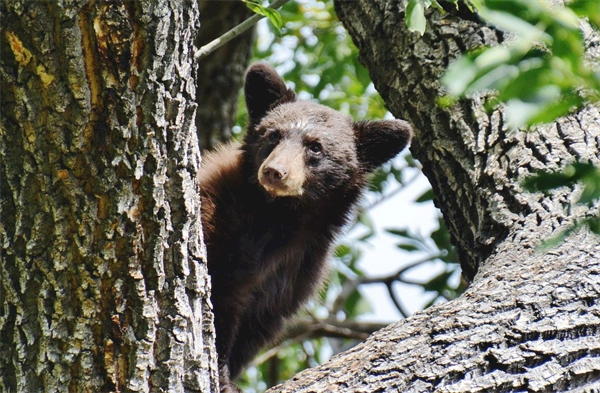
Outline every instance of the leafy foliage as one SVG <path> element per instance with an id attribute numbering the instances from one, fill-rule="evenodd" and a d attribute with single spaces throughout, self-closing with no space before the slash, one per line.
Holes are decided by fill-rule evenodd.
<path id="1" fill-rule="evenodd" d="M 450 235 L 444 223 L 443 219 L 439 216 L 438 221 L 438 229 L 426 236 L 421 235 L 405 229 L 388 229 L 387 232 L 401 238 L 396 247 L 410 252 L 417 251 L 425 253 L 427 257 L 423 259 L 423 263 L 438 260 L 445 263 L 446 267 L 436 275 L 423 282 L 410 280 L 399 275 L 398 280 L 403 283 L 420 286 L 426 292 L 434 293 L 435 295 L 426 306 L 426 308 L 434 304 L 441 299 L 450 300 L 455 298 L 463 292 L 465 288 L 463 282 L 452 284 L 452 278 L 460 275 L 460 268 L 457 263 L 458 258 L 450 239 Z M 402 270 L 402 273 L 406 272 L 413 268 L 418 267 L 421 263 L 415 263 Z"/>
<path id="2" fill-rule="evenodd" d="M 527 126 L 549 122 L 580 109 L 587 104 L 600 102 L 600 74 L 585 57 L 585 44 L 580 25 L 584 17 L 594 29 L 600 29 L 600 0 L 568 0 L 563 7 L 552 7 L 544 0 L 472 0 L 478 11 L 486 20 L 504 30 L 513 33 L 517 38 L 507 45 L 481 49 L 464 55 L 452 65 L 442 79 L 450 94 L 456 96 L 465 96 L 481 90 L 489 90 L 497 92 L 489 104 L 490 109 L 503 104 L 510 124 L 514 126 Z M 591 164 L 579 163 L 569 166 L 559 173 L 540 173 L 526 180 L 525 188 L 531 191 L 545 191 L 560 187 L 572 187 L 579 181 L 583 186 L 583 191 L 576 203 L 590 206 L 600 199 L 600 171 Z M 544 247 L 555 246 L 578 227 L 587 226 L 593 233 L 600 233 L 600 217 L 591 217 L 583 221 L 574 223 L 571 227 L 544 243 Z"/>
<path id="3" fill-rule="evenodd" d="M 497 91 L 496 97 L 489 103 L 491 108 L 503 102 L 510 123 L 514 126 L 530 125 L 552 121 L 581 107 L 586 103 L 600 101 L 600 74 L 594 71 L 584 57 L 584 39 L 580 27 L 580 17 L 586 17 L 596 28 L 600 19 L 600 2 L 593 0 L 575 0 L 567 3 L 565 7 L 552 7 L 544 0 L 472 0 L 478 11 L 487 21 L 505 31 L 513 33 L 517 38 L 507 45 L 481 49 L 462 56 L 448 70 L 442 81 L 452 96 L 462 96 L 483 90 Z"/>
<path id="4" fill-rule="evenodd" d="M 409 31 L 413 32 L 417 32 L 421 35 L 424 33 L 426 26 L 425 10 L 427 7 L 424 0 L 409 0 L 406 13 L 407 13 L 405 21 Z"/>
<path id="5" fill-rule="evenodd" d="M 295 1 L 287 4 L 280 11 L 285 23 L 281 31 L 282 37 L 278 38 L 273 35 L 259 35 L 254 58 L 267 61 L 276 67 L 286 81 L 291 81 L 297 91 L 304 92 L 303 99 L 316 99 L 323 104 L 358 118 L 369 117 L 383 117 L 386 113 L 383 102 L 374 90 L 367 71 L 358 61 L 358 53 L 347 34 L 335 16 L 331 2 L 318 1 L 306 2 Z"/>

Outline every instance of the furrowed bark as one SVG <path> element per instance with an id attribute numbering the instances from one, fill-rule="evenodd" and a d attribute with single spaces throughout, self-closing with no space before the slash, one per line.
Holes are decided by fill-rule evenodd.
<path id="1" fill-rule="evenodd" d="M 198 108 L 196 116 L 196 123 L 201 149 L 210 149 L 231 139 L 231 129 L 235 121 L 237 112 L 239 92 L 243 84 L 245 70 L 248 66 L 254 41 L 254 28 L 231 40 L 213 53 L 199 60 L 197 92 L 198 102 L 203 103 Z M 199 0 L 202 24 L 196 39 L 196 46 L 200 47 L 216 38 L 242 22 L 254 13 L 241 1 L 227 1 Z"/>
<path id="2" fill-rule="evenodd" d="M 216 391 L 217 375 L 208 279 L 199 218 L 199 198 L 196 180 L 199 158 L 195 125 L 195 65 L 193 59 L 193 41 L 197 31 L 198 9 L 195 1 L 70 2 L 14 1 L 1 4 L 2 21 L 0 71 L 2 77 L 0 165 L 1 225 L 0 302 L 0 390 L 9 392 L 68 391 L 119 391 L 123 392 L 184 391 Z"/>
<path id="3" fill-rule="evenodd" d="M 411 149 L 433 186 L 436 205 L 441 209 L 459 252 L 464 273 L 472 282 L 465 294 L 454 301 L 435 306 L 378 332 L 362 344 L 319 367 L 299 374 L 292 380 L 271 390 L 275 392 L 365 392 L 386 391 L 427 392 L 592 391 L 600 385 L 600 238 L 582 230 L 572 235 L 558 247 L 543 251 L 538 248 L 541 243 L 577 219 L 599 214 L 599 206 L 567 208 L 576 198 L 582 187 L 564 188 L 548 194 L 524 192 L 521 185 L 523 178 L 537 170 L 555 170 L 575 161 L 591 161 L 600 166 L 600 110 L 593 106 L 529 133 L 507 129 L 501 109 L 488 114 L 483 108 L 486 97 L 482 95 L 462 100 L 452 108 L 440 108 L 435 101 L 445 93 L 438 81 L 449 63 L 464 51 L 484 45 L 499 45 L 504 38 L 501 32 L 483 24 L 476 16 L 462 10 L 442 15 L 433 10 L 429 12 L 427 30 L 422 38 L 405 30 L 403 2 L 359 0 L 336 2 L 336 10 L 355 42 L 377 88 L 395 116 L 409 120 L 416 129 Z M 589 45 L 589 57 L 599 59 L 598 35 L 584 25 Z"/>

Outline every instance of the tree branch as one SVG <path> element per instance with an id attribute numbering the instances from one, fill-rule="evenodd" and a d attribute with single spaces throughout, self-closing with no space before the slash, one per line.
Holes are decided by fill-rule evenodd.
<path id="1" fill-rule="evenodd" d="M 281 343 L 256 357 L 252 364 L 257 365 L 261 364 L 278 354 L 284 348 L 289 346 L 291 342 L 299 343 L 310 338 L 322 337 L 339 338 L 345 339 L 364 340 L 372 333 L 389 325 L 386 323 L 350 320 L 340 321 L 331 318 L 323 319 L 314 318 L 310 320 L 301 320 L 287 330 L 284 340 Z"/>
<path id="2" fill-rule="evenodd" d="M 255 14 L 247 19 L 245 21 L 234 27 L 224 34 L 207 44 L 198 49 L 195 55 L 196 60 L 198 60 L 214 51 L 241 34 L 253 26 L 265 16 L 259 14 Z M 275 0 L 268 8 L 277 9 L 290 0 Z"/>
<path id="3" fill-rule="evenodd" d="M 374 277 L 367 277 L 359 276 L 353 279 L 349 279 L 344 284 L 339 294 L 333 304 L 332 310 L 337 310 L 341 309 L 342 305 L 349 296 L 357 289 L 359 285 L 381 283 L 389 286 L 391 292 L 391 284 L 395 281 L 399 280 L 401 275 L 405 272 L 419 265 L 443 256 L 442 254 L 432 254 L 420 259 L 419 259 L 404 266 L 397 271 L 389 275 Z M 401 307 L 398 307 L 399 311 L 406 317 L 405 313 Z M 397 307 L 400 304 L 393 299 L 393 300 Z"/>
<path id="4" fill-rule="evenodd" d="M 422 172 L 421 168 L 417 167 L 418 170 L 410 179 L 399 186 L 394 190 L 384 195 L 383 194 L 373 202 L 361 208 L 361 211 L 367 211 L 372 209 L 383 202 L 388 200 L 402 191 L 406 189 L 419 178 Z M 405 166 L 399 170 L 404 170 L 410 166 Z"/>

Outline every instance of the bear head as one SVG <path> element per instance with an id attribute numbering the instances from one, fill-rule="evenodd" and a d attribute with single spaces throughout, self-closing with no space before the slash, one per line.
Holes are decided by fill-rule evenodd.
<path id="1" fill-rule="evenodd" d="M 295 93 L 288 88 L 273 68 L 264 63 L 257 63 L 250 67 L 246 74 L 245 93 L 249 122 L 243 148 L 253 169 L 253 177 L 272 198 L 289 197 L 307 201 L 318 201 L 327 196 L 361 188 L 366 181 L 365 176 L 403 150 L 410 140 L 412 132 L 409 124 L 401 120 L 370 120 L 354 122 L 350 117 L 327 107 L 312 102 L 297 101 Z"/>

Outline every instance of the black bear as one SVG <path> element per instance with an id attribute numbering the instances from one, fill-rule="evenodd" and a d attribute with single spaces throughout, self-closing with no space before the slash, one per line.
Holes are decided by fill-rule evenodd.
<path id="1" fill-rule="evenodd" d="M 273 69 L 262 62 L 250 67 L 246 74 L 245 97 L 250 122 L 242 145 L 230 144 L 205 157 L 199 176 L 204 237 L 207 248 L 208 268 L 211 278 L 221 392 L 239 392 L 239 388 L 232 382 L 261 348 L 276 338 L 286 319 L 296 312 L 322 282 L 328 253 L 337 236 L 347 222 L 354 206 L 366 184 L 368 174 L 400 152 L 411 139 L 411 126 L 400 120 L 362 121 L 354 122 L 347 116 L 317 103 L 296 101 L 296 96 Z"/>

